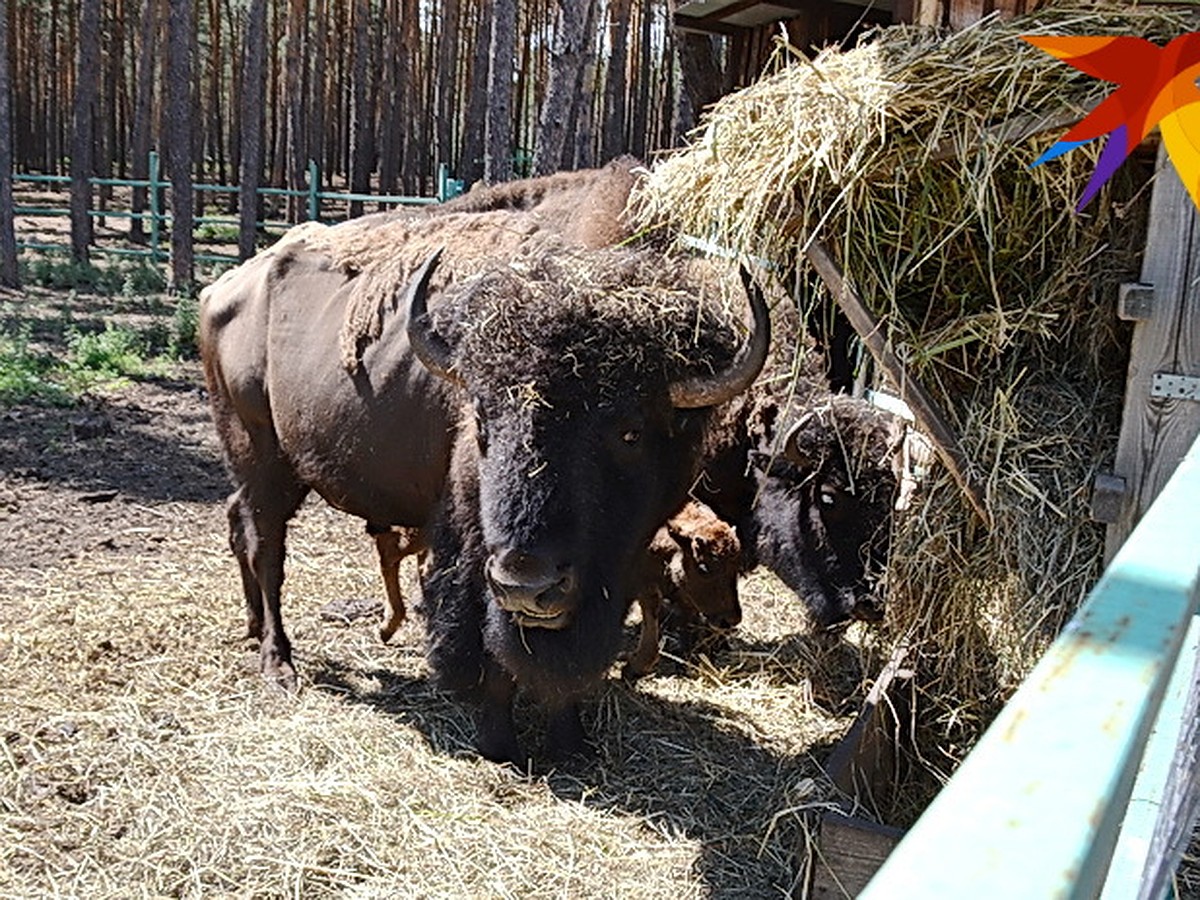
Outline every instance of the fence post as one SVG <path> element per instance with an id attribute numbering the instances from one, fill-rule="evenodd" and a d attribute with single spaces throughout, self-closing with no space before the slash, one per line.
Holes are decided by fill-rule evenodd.
<path id="1" fill-rule="evenodd" d="M 320 217 L 320 199 L 319 195 L 320 179 L 320 170 L 316 161 L 309 159 L 308 164 L 308 220 L 317 221 Z"/>
<path id="2" fill-rule="evenodd" d="M 161 221 L 161 215 L 159 185 L 160 160 L 157 151 L 150 150 L 148 168 L 150 222 L 150 250 L 152 262 L 158 263 L 161 259 L 159 248 Z"/>

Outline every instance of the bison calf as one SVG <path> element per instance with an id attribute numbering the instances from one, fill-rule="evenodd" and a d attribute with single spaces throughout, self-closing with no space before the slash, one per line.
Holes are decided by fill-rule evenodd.
<path id="1" fill-rule="evenodd" d="M 622 671 L 626 679 L 639 678 L 651 672 L 658 662 L 663 604 L 668 603 L 683 619 L 686 628 L 703 621 L 722 629 L 734 628 L 742 618 L 737 589 L 737 578 L 741 562 L 741 545 L 734 527 L 723 521 L 705 504 L 693 500 L 659 529 L 650 545 L 643 565 L 642 588 L 638 601 L 643 616 L 639 644 Z"/>

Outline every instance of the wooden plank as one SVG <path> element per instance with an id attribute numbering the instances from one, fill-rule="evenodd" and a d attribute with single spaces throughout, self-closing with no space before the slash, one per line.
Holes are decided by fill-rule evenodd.
<path id="1" fill-rule="evenodd" d="M 949 6 L 948 19 L 950 27 L 955 30 L 960 30 L 979 21 L 984 13 L 984 0 L 946 0 Z"/>
<path id="2" fill-rule="evenodd" d="M 905 688 L 910 684 L 913 672 L 906 668 L 907 647 L 901 643 L 894 651 L 870 690 L 861 710 L 844 737 L 835 747 L 824 766 L 827 776 L 844 793 L 859 800 L 863 805 L 879 807 L 889 802 L 897 777 L 896 755 L 898 730 L 907 728 L 910 703 Z"/>
<path id="3" fill-rule="evenodd" d="M 895 384 L 901 396 L 913 411 L 916 421 L 931 439 L 939 456 L 962 490 L 983 524 L 990 529 L 992 524 L 982 491 L 972 474 L 969 461 L 957 437 L 937 403 L 909 372 L 883 335 L 881 325 L 849 283 L 820 240 L 814 238 L 806 245 L 805 254 L 879 366 Z"/>
<path id="4" fill-rule="evenodd" d="M 1200 227 L 1195 206 L 1160 145 L 1150 213 L 1150 221 L 1140 281 L 1153 286 L 1153 305 L 1148 318 L 1140 320 L 1134 328 L 1120 435 L 1113 472 L 1127 482 L 1127 501 L 1118 520 L 1107 529 L 1106 560 L 1113 556 L 1164 485 L 1200 429 L 1200 402 L 1151 396 L 1151 384 L 1156 371 L 1200 377 Z"/>
<path id="5" fill-rule="evenodd" d="M 1102 98 L 1098 97 L 1077 108 L 1062 108 L 1045 113 L 1011 117 L 1000 123 L 985 130 L 980 140 L 973 143 L 974 152 L 991 144 L 1016 144 L 1043 133 L 1068 129 L 1088 115 L 1098 104 Z M 960 138 L 942 140 L 930 150 L 926 159 L 934 162 L 947 160 L 958 157 Z"/>
<path id="6" fill-rule="evenodd" d="M 813 873 L 812 889 L 809 896 L 817 900 L 840 900 L 857 896 L 878 870 L 903 835 L 903 830 L 879 824 L 861 818 L 830 812 L 822 816 Z"/>
<path id="7" fill-rule="evenodd" d="M 1195 776 L 1200 759 L 1200 686 L 1197 682 L 1197 664 L 1200 659 L 1200 619 L 1193 617 L 1181 656 L 1155 724 L 1133 790 L 1100 900 L 1159 900 L 1170 895 L 1171 880 L 1189 840 L 1200 804 L 1200 783 Z"/>
<path id="8" fill-rule="evenodd" d="M 1200 443 L 1199 439 L 1081 608 L 1057 638 L 935 800 L 909 832 L 862 894 L 863 900 L 892 900 L 899 897 L 970 897 L 976 900 L 1053 897 L 1094 900 L 1103 884 L 1141 759 L 1200 599 L 1200 542 L 1195 538 L 1200 517 Z"/>

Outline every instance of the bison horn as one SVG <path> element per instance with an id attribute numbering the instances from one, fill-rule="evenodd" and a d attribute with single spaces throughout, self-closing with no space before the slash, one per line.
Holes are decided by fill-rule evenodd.
<path id="1" fill-rule="evenodd" d="M 770 341 L 770 325 L 769 312 L 762 292 L 743 266 L 741 276 L 750 304 L 753 320 L 751 334 L 730 365 L 725 371 L 709 376 L 700 376 L 670 383 L 670 401 L 677 408 L 697 408 L 717 405 L 731 399 L 750 386 L 764 365 Z"/>
<path id="2" fill-rule="evenodd" d="M 431 254 L 412 276 L 406 289 L 405 304 L 408 310 L 407 323 L 407 334 L 410 346 L 422 364 L 434 374 L 456 383 L 461 383 L 461 377 L 453 370 L 452 353 L 444 338 L 434 330 L 427 309 L 427 294 L 430 281 L 444 248 L 440 248 Z"/>
<path id="3" fill-rule="evenodd" d="M 810 465 L 813 461 L 808 453 L 801 449 L 797 439 L 806 431 L 815 420 L 819 423 L 819 417 L 817 411 L 811 410 L 800 417 L 788 431 L 783 439 L 783 452 L 786 459 L 803 468 Z"/>

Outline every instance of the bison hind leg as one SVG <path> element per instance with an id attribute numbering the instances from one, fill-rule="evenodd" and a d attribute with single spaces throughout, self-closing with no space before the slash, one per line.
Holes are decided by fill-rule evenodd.
<path id="1" fill-rule="evenodd" d="M 380 626 L 380 638 L 386 644 L 406 620 L 407 612 L 399 581 L 399 565 L 406 556 L 424 551 L 425 547 L 423 536 L 418 528 L 380 526 L 368 522 L 366 531 L 374 537 L 388 603 L 387 620 Z"/>
<path id="2" fill-rule="evenodd" d="M 262 489 L 251 492 L 249 484 L 244 484 L 230 496 L 227 506 L 230 529 L 230 545 L 239 564 L 247 610 L 248 633 L 260 640 L 261 669 L 264 676 L 289 690 L 296 687 L 296 675 L 292 662 L 290 642 L 283 627 L 280 606 L 284 569 L 286 524 L 307 494 L 307 488 L 291 480 L 271 479 Z"/>

